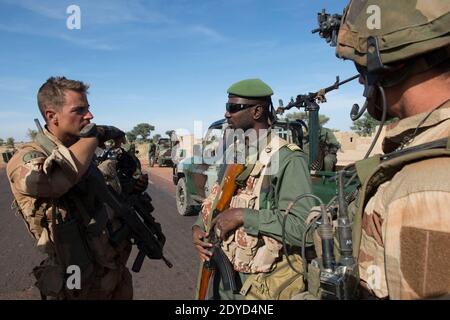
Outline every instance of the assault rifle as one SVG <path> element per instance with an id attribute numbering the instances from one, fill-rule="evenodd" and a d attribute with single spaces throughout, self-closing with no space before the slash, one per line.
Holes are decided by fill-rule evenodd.
<path id="1" fill-rule="evenodd" d="M 206 231 L 209 233 L 208 239 L 205 241 L 214 245 L 211 249 L 213 254 L 209 261 L 205 261 L 201 263 L 197 285 L 196 299 L 205 301 L 208 290 L 210 280 L 217 268 L 220 272 L 225 290 L 231 290 L 234 292 L 238 289 L 234 280 L 234 270 L 228 258 L 220 247 L 220 241 L 216 236 L 214 230 L 211 230 L 211 220 L 229 207 L 232 198 L 237 188 L 236 179 L 240 173 L 242 173 L 244 169 L 244 165 L 240 164 L 230 164 L 226 166 L 222 181 L 222 189 L 219 193 L 213 204 L 212 211 L 208 218 Z"/>
<path id="2" fill-rule="evenodd" d="M 122 197 L 111 187 L 99 181 L 98 185 L 98 194 L 102 200 L 110 206 L 123 223 L 120 228 L 112 233 L 110 239 L 111 243 L 116 246 L 120 244 L 125 239 L 132 239 L 134 244 L 138 247 L 139 252 L 132 266 L 132 271 L 139 272 L 146 256 L 151 259 L 162 259 L 170 269 L 174 265 L 164 256 L 163 249 L 165 238 L 161 231 L 161 227 L 155 220 L 150 213 L 153 208 L 148 206 L 150 203 L 141 197 L 147 197 L 143 194 L 134 196 Z M 104 179 L 99 170 L 96 168 L 92 171 L 97 179 Z"/>
<path id="3" fill-rule="evenodd" d="M 151 259 L 162 259 L 170 269 L 173 264 L 163 256 L 163 248 L 166 239 L 162 231 L 160 224 L 156 222 L 154 218 L 151 214 L 154 210 L 151 197 L 146 191 L 138 193 L 133 190 L 135 180 L 133 176 L 136 170 L 140 170 L 140 161 L 133 155 L 121 148 L 109 148 L 100 156 L 96 159 L 100 163 L 108 159 L 117 160 L 117 173 L 122 189 L 121 195 L 108 185 L 109 191 L 116 199 L 110 199 L 110 201 L 119 200 L 114 205 L 119 217 L 123 222 L 123 226 L 119 230 L 112 232 L 111 241 L 114 245 L 118 245 L 124 238 L 131 238 L 138 248 L 139 252 L 132 266 L 132 271 L 139 272 L 146 256 Z"/>

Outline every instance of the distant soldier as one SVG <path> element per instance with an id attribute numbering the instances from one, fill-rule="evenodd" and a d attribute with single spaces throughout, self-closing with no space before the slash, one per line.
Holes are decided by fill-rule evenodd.
<path id="1" fill-rule="evenodd" d="M 156 150 L 156 145 L 153 139 L 151 139 L 149 145 L 148 158 L 149 166 L 153 167 L 155 162 Z"/>
<path id="2" fill-rule="evenodd" d="M 131 244 L 127 238 L 113 246 L 109 243 L 111 233 L 121 228 L 122 224 L 107 207 L 99 195 L 106 187 L 103 177 L 93 162 L 94 151 L 107 140 L 123 137 L 125 133 L 114 127 L 89 125 L 94 116 L 90 113 L 87 97 L 88 86 L 82 82 L 59 77 L 51 77 L 40 88 L 38 94 L 38 103 L 40 111 L 46 122 L 43 132 L 38 133 L 34 142 L 22 146 L 8 163 L 7 172 L 18 211 L 25 221 L 30 232 L 37 241 L 37 247 L 49 256 L 32 270 L 36 280 L 36 285 L 44 299 L 48 297 L 59 299 L 132 299 L 133 291 L 131 275 L 126 266 L 131 249 Z M 82 130 L 90 128 L 86 133 Z"/>
<path id="3" fill-rule="evenodd" d="M 388 126 L 383 144 L 387 160 L 380 163 L 379 157 L 357 163 L 358 173 L 363 186 L 354 220 L 354 251 L 358 259 L 361 282 L 367 296 L 395 299 L 415 299 L 436 297 L 450 293 L 450 139 L 450 89 L 450 2 L 446 0 L 418 0 L 374 1 L 352 0 L 346 11 L 339 31 L 336 52 L 338 57 L 352 60 L 360 74 L 360 81 L 365 87 L 366 104 L 369 115 L 381 121 L 383 112 L 387 112 L 387 118 L 398 117 L 399 121 Z M 402 154 L 388 155 L 395 150 L 402 150 Z M 423 144 L 439 140 L 432 146 Z"/>
<path id="4" fill-rule="evenodd" d="M 319 128 L 319 144 L 318 155 L 317 159 L 311 166 L 313 170 L 332 171 L 336 171 L 337 156 L 337 152 L 341 146 L 337 140 L 335 135 L 333 131 L 320 125 Z M 305 137 L 304 149 L 306 153 L 309 153 L 309 149 L 308 136 Z"/>
<path id="5" fill-rule="evenodd" d="M 221 274 L 217 272 L 213 290 L 215 299 L 288 299 L 304 289 L 303 277 L 290 268 L 286 259 L 282 253 L 282 227 L 281 222 L 289 204 L 299 195 L 312 192 L 306 155 L 296 144 L 290 144 L 269 130 L 272 121 L 271 102 L 272 89 L 259 79 L 248 79 L 233 84 L 228 90 L 228 99 L 225 116 L 230 128 L 236 130 L 241 129 L 245 132 L 256 131 L 256 136 L 248 137 L 248 147 L 253 144 L 258 144 L 257 162 L 246 160 L 245 170 L 238 178 L 238 189 L 231 201 L 230 208 L 219 214 L 212 222 L 214 232 L 223 240 L 221 246 L 236 272 L 239 294 L 224 290 Z M 291 208 L 286 225 L 286 238 L 289 258 L 298 270 L 302 270 L 302 264 L 298 262 L 302 246 L 309 245 L 302 242 L 302 236 L 305 231 L 305 220 L 313 203 L 309 198 L 298 202 Z M 209 259 L 211 255 L 209 249 L 212 245 L 203 241 L 208 234 L 205 231 L 205 222 L 210 214 L 215 195 L 215 188 L 202 205 L 202 213 L 192 229 L 194 243 L 202 260 Z"/>

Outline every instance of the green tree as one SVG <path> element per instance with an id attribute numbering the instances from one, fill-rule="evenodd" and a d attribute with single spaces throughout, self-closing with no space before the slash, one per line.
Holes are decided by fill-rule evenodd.
<path id="1" fill-rule="evenodd" d="M 4 142 L 4 141 L 1 137 L 0 139 L 0 146 L 3 146 Z"/>
<path id="2" fill-rule="evenodd" d="M 29 138 L 30 140 L 34 140 L 37 134 L 37 130 L 29 129 L 27 130 L 27 134 L 26 134 Z"/>
<path id="3" fill-rule="evenodd" d="M 307 122 L 308 121 L 308 117 L 307 113 L 303 112 L 294 112 L 286 115 L 286 119 L 291 120 L 291 121 L 294 120 L 299 119 Z M 319 114 L 319 125 L 323 126 L 324 125 L 330 120 L 330 118 L 322 114 Z"/>
<path id="4" fill-rule="evenodd" d="M 8 137 L 10 138 L 7 138 L 6 142 L 6 146 L 9 148 L 14 148 L 14 143 L 15 141 L 13 137 Z"/>
<path id="5" fill-rule="evenodd" d="M 148 141 L 148 137 L 150 136 L 151 132 L 155 130 L 155 127 L 147 123 L 141 123 L 139 124 L 138 124 L 133 128 L 131 132 L 136 135 L 137 138 L 141 137 L 140 138 L 140 140 L 147 141 Z"/>
<path id="6" fill-rule="evenodd" d="M 380 122 L 371 117 L 368 113 L 365 113 L 362 117 L 353 122 L 353 125 L 351 126 L 351 130 L 355 131 L 358 135 L 363 136 L 369 136 L 373 134 L 377 125 L 379 125 Z"/>
<path id="7" fill-rule="evenodd" d="M 161 135 L 159 134 L 155 134 L 153 138 L 154 142 L 156 143 L 157 142 L 160 137 L 161 139 Z"/>
<path id="8" fill-rule="evenodd" d="M 172 134 L 176 131 L 174 130 L 169 130 L 164 133 L 170 137 L 172 136 Z"/>
<path id="9" fill-rule="evenodd" d="M 126 136 L 128 141 L 131 142 L 137 141 L 136 140 L 137 136 L 131 131 L 127 131 L 129 132 L 126 132 Z"/>

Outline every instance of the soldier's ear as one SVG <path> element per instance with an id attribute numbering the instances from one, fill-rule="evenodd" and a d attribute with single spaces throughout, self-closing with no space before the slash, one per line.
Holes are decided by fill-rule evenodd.
<path id="1" fill-rule="evenodd" d="M 264 114 L 263 106 L 259 105 L 258 105 L 254 107 L 252 111 L 254 120 L 259 120 Z"/>
<path id="2" fill-rule="evenodd" d="M 58 118 L 57 113 L 52 109 L 50 108 L 45 110 L 45 119 L 47 124 L 51 124 L 49 123 L 56 125 L 58 124 Z"/>

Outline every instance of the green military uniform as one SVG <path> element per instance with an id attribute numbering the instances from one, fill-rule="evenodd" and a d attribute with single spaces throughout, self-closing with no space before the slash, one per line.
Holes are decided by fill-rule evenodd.
<path id="1" fill-rule="evenodd" d="M 155 158 L 156 154 L 155 156 L 156 149 L 156 145 L 152 140 L 149 145 L 148 157 L 149 165 L 152 166 L 153 166 Z"/>
<path id="2" fill-rule="evenodd" d="M 221 299 L 287 299 L 304 289 L 302 277 L 289 268 L 281 253 L 282 221 L 285 212 L 289 204 L 298 196 L 305 193 L 311 193 L 311 184 L 307 162 L 307 155 L 297 146 L 286 142 L 275 135 L 271 137 L 282 144 L 272 153 L 272 142 L 268 142 L 269 148 L 262 148 L 259 160 L 254 164 L 247 163 L 245 172 L 238 178 L 241 186 L 235 194 L 230 207 L 239 207 L 244 208 L 244 224 L 222 244 L 224 250 L 232 261 L 241 283 L 240 294 L 224 291 L 220 281 L 218 292 Z M 303 245 L 302 239 L 305 229 L 305 221 L 313 202 L 308 198 L 303 201 L 299 201 L 292 207 L 286 225 L 286 241 L 289 248 L 290 260 L 295 261 L 293 254 L 299 252 L 299 248 Z M 237 239 L 243 235 L 249 237 L 256 245 L 249 250 L 253 252 L 259 250 L 264 242 L 267 247 L 273 246 L 274 261 L 259 264 L 254 260 L 248 264 L 238 260 L 238 252 L 232 250 L 234 241 L 242 248 L 246 245 L 241 245 Z M 270 96 L 272 92 L 270 88 L 259 80 L 245 80 L 230 87 L 228 93 L 242 97 L 263 97 Z M 276 161 L 279 169 L 266 175 L 258 167 L 262 162 L 263 153 L 270 151 L 269 162 L 272 166 Z M 213 190 L 202 206 L 202 212 L 210 206 L 215 195 Z M 201 213 L 195 224 L 205 229 L 205 220 Z M 250 201 L 244 204 L 247 197 L 257 201 L 256 205 Z M 297 260 L 295 264 L 297 269 L 301 269 L 296 254 Z M 237 232 L 242 232 L 239 237 Z"/>

